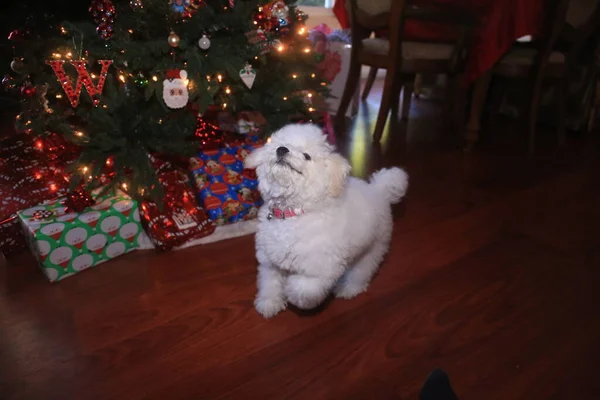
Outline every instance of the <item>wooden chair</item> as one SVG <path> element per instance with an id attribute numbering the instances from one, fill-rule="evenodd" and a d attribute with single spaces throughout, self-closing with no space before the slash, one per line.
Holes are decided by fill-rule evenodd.
<path id="1" fill-rule="evenodd" d="M 557 90 L 555 98 L 557 113 L 557 135 L 559 144 L 564 143 L 565 135 L 566 101 L 569 79 L 569 70 L 577 62 L 577 58 L 583 46 L 600 23 L 600 7 L 595 4 L 595 9 L 588 7 L 584 18 L 578 13 L 579 21 L 573 24 L 569 24 L 567 14 L 572 11 L 573 6 L 589 6 L 591 1 L 583 0 L 547 0 L 542 30 L 539 38 L 530 45 L 515 45 L 498 63 L 492 70 L 492 74 L 497 77 L 526 79 L 531 82 L 530 93 L 530 100 L 528 106 L 528 119 L 529 151 L 533 153 L 535 146 L 537 117 L 539 112 L 543 84 L 549 83 L 556 85 Z M 559 41 L 563 33 L 563 41 L 561 47 Z"/>
<path id="2" fill-rule="evenodd" d="M 447 8 L 418 6 L 410 4 L 408 0 L 392 0 L 389 12 L 371 16 L 358 8 L 356 0 L 350 0 L 350 9 L 352 32 L 352 49 L 350 67 L 346 85 L 337 114 L 337 125 L 340 126 L 344 120 L 347 108 L 359 84 L 361 68 L 364 65 L 387 70 L 381 103 L 374 133 L 374 141 L 380 141 L 390 110 L 397 111 L 401 86 L 412 84 L 416 73 L 426 73 L 447 74 L 454 78 L 458 76 L 463 64 L 467 35 L 474 22 L 472 17 L 462 12 Z M 442 43 L 402 41 L 403 24 L 406 19 L 415 19 L 425 21 L 453 24 L 460 27 L 460 33 L 454 43 Z M 387 29 L 389 37 L 371 37 L 372 33 L 382 29 Z M 402 107 L 406 110 L 411 96 L 406 96 Z M 372 74 L 377 72 L 373 69 Z"/>

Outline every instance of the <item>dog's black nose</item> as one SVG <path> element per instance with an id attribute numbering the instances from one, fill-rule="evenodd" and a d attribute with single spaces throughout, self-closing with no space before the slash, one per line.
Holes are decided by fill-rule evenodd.
<path id="1" fill-rule="evenodd" d="M 280 158 L 284 156 L 288 153 L 289 153 L 289 149 L 286 147 L 280 146 L 282 147 L 278 147 L 276 151 L 277 156 Z"/>

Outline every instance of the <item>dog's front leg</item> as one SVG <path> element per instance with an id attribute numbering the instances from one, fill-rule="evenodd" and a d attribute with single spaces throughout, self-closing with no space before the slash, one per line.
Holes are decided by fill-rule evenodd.
<path id="1" fill-rule="evenodd" d="M 318 276 L 300 275 L 302 274 L 288 276 L 285 286 L 285 294 L 288 302 L 301 309 L 312 309 L 318 307 L 327 298 L 336 282 L 343 273 L 343 268 L 337 268 L 329 270 L 329 274 L 325 274 Z"/>
<path id="2" fill-rule="evenodd" d="M 286 308 L 286 301 L 284 295 L 284 289 L 285 277 L 280 269 L 273 266 L 265 260 L 258 266 L 258 276 L 257 280 L 258 292 L 254 303 L 256 311 L 267 319 L 274 316 Z"/>

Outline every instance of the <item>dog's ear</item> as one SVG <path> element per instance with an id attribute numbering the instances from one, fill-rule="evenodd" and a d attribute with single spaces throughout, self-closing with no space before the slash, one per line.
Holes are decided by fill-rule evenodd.
<path id="1" fill-rule="evenodd" d="M 335 153 L 332 153 L 327 160 L 327 166 L 328 164 L 330 182 L 329 183 L 329 190 L 331 195 L 335 197 L 339 196 L 343 191 L 346 181 L 351 169 L 351 167 L 346 159 L 339 154 Z"/>
<path id="2" fill-rule="evenodd" d="M 265 146 L 258 148 L 255 149 L 245 158 L 244 163 L 244 167 L 248 169 L 256 169 L 262 162 L 265 150 Z"/>

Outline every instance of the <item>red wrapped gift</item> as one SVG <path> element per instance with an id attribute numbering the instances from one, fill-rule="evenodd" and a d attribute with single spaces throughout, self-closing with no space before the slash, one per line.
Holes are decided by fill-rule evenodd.
<path id="1" fill-rule="evenodd" d="M 62 157 L 65 147 L 61 146 L 50 146 L 50 141 L 24 134 L 11 136 L 0 143 L 0 252 L 6 256 L 15 254 L 23 249 L 24 240 L 19 226 L 16 222 L 16 212 L 65 194 L 68 187 L 68 179 L 64 172 L 66 164 Z M 75 157 L 69 156 L 71 160 Z"/>
<path id="2" fill-rule="evenodd" d="M 214 232 L 215 226 L 208 218 L 205 212 L 196 202 L 194 194 L 188 184 L 188 178 L 186 173 L 170 167 L 170 163 L 165 163 L 157 169 L 163 171 L 159 175 L 159 180 L 164 188 L 165 194 L 163 202 L 163 210 L 161 211 L 157 204 L 151 201 L 144 201 L 141 206 L 141 222 L 154 246 L 161 250 L 170 250 L 193 240 L 208 236 Z"/>

